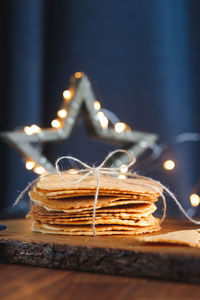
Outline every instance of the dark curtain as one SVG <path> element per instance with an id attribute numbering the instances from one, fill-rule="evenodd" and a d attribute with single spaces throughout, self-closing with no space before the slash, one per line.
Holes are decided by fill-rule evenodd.
<path id="1" fill-rule="evenodd" d="M 1 2 L 1 98 L 0 115 L 1 131 L 11 130 L 35 123 L 41 126 L 48 127 L 62 101 L 62 91 L 67 88 L 70 75 L 77 71 L 83 71 L 90 77 L 96 96 L 104 107 L 114 112 L 121 120 L 127 122 L 133 129 L 158 133 L 161 141 L 166 141 L 183 131 L 200 131 L 200 124 L 198 116 L 200 111 L 199 98 L 200 89 L 198 81 L 200 70 L 199 52 L 200 54 L 199 16 L 200 2 L 187 0 L 126 0 L 97 1 L 87 0 L 59 1 L 47 0 L 14 0 Z M 191 207 L 188 200 L 191 187 L 197 182 L 199 169 L 198 146 L 190 145 L 173 147 L 164 155 L 163 159 L 170 157 L 177 162 L 177 170 L 172 173 L 153 173 L 148 175 L 161 180 L 177 194 L 186 208 Z M 29 209 L 26 199 L 15 209 L 10 207 L 18 194 L 35 175 L 25 170 L 23 161 L 13 149 L 1 142 L 1 195 L 0 206 L 4 214 Z M 57 145 L 52 145 L 46 148 L 53 161 L 60 155 L 71 154 L 87 162 L 101 161 L 112 147 L 91 139 L 87 135 L 84 127 L 81 123 L 76 126 L 70 139 Z M 170 214 L 178 214 L 178 210 L 169 202 Z"/>

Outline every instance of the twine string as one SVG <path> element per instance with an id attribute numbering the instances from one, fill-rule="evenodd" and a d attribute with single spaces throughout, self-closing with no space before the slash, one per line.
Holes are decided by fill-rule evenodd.
<path id="1" fill-rule="evenodd" d="M 155 183 L 159 185 L 163 190 L 167 194 L 172 198 L 178 207 L 179 209 L 188 220 L 193 223 L 197 225 L 200 225 L 200 221 L 198 221 L 190 217 L 188 213 L 185 210 L 177 198 L 174 194 L 174 193 L 170 191 L 167 187 L 160 182 L 149 177 L 144 176 L 140 175 L 134 174 L 129 173 L 129 176 L 132 177 L 132 175 L 136 178 L 140 179 L 144 179 L 149 181 L 155 184 Z M 161 219 L 161 224 L 163 222 L 166 216 L 166 211 L 167 207 L 166 203 L 166 199 L 163 192 L 160 191 L 156 186 L 152 185 L 144 184 L 144 186 L 150 187 L 152 188 L 159 193 L 163 201 L 163 207 L 164 205 L 163 211 L 163 215 Z"/>
<path id="2" fill-rule="evenodd" d="M 136 160 L 133 154 L 133 153 L 126 151 L 127 150 L 118 149 L 108 154 L 107 156 L 100 165 L 96 167 L 92 165 L 92 167 L 78 159 L 74 157 L 70 156 L 63 156 L 58 159 L 55 164 L 57 173 L 59 175 L 60 179 L 66 182 L 67 183 L 73 184 L 77 184 L 86 179 L 88 176 L 93 175 L 96 180 L 96 189 L 94 197 L 93 213 L 92 220 L 92 225 L 93 235 L 96 235 L 95 219 L 96 213 L 96 209 L 98 201 L 99 189 L 100 183 L 99 176 L 102 175 L 118 175 L 120 171 L 120 167 L 104 167 L 109 160 L 117 153 L 122 153 L 126 154 L 129 158 L 129 162 L 127 166 L 127 168 L 129 168 L 134 164 Z M 63 159 L 71 160 L 78 163 L 86 169 L 78 169 L 76 170 L 78 174 L 83 174 L 79 179 L 75 180 L 66 180 L 62 174 L 63 174 L 60 169 L 59 164 Z"/>
<path id="3" fill-rule="evenodd" d="M 36 178 L 36 179 L 29 183 L 28 184 L 25 188 L 20 194 L 15 201 L 12 206 L 14 207 L 15 206 L 23 199 L 26 194 L 31 188 L 32 186 L 38 182 L 39 178 Z"/>
<path id="4" fill-rule="evenodd" d="M 121 153 L 126 154 L 129 158 L 129 162 L 126 166 L 128 170 L 133 166 L 136 160 L 132 152 L 120 149 L 112 152 L 107 156 L 99 166 L 91 166 L 74 157 L 70 156 L 63 156 L 57 159 L 55 164 L 56 172 L 62 181 L 72 184 L 77 184 L 85 180 L 89 176 L 94 176 L 96 183 L 96 189 L 94 197 L 93 213 L 92 220 L 92 225 L 93 235 L 96 235 L 95 219 L 99 193 L 100 183 L 100 175 L 119 175 L 122 167 L 105 167 L 106 163 L 115 155 Z M 136 172 L 132 173 L 129 171 L 125 173 L 125 176 L 135 179 L 134 184 L 142 186 L 151 188 L 159 194 L 162 199 L 163 205 L 163 212 L 162 216 L 160 220 L 160 224 L 165 220 L 167 207 L 164 192 L 172 198 L 175 202 L 179 209 L 188 220 L 196 225 L 200 225 L 200 221 L 195 220 L 189 216 L 177 198 L 166 186 L 159 182 L 149 177 L 144 176 L 136 174 Z M 66 172 L 61 171 L 59 165 L 60 161 L 65 160 L 71 160 L 79 164 L 84 168 L 80 169 L 76 169 L 77 174 L 82 175 L 78 179 L 72 180 L 68 180 L 63 176 Z M 48 176 L 53 174 L 47 174 L 41 176 L 30 183 L 27 186 L 21 193 L 14 203 L 13 206 L 17 205 L 19 202 L 33 185 L 35 185 L 38 181 L 43 179 Z M 138 179 L 144 179 L 145 181 L 149 181 L 149 184 L 142 182 L 138 182 Z"/>
<path id="5" fill-rule="evenodd" d="M 96 208 L 98 199 L 99 189 L 99 175 L 96 169 L 94 167 L 94 172 L 93 172 L 96 179 L 96 183 L 97 183 L 95 195 L 94 200 L 93 210 L 92 225 L 93 235 L 96 235 L 95 219 L 96 215 Z"/>

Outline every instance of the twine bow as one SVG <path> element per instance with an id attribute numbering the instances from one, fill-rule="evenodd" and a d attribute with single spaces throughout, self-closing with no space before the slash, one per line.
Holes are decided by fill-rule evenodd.
<path id="1" fill-rule="evenodd" d="M 128 171 L 134 164 L 136 160 L 132 152 L 124 150 L 119 149 L 114 151 L 109 154 L 99 166 L 95 167 L 96 166 L 91 166 L 74 157 L 70 156 L 63 156 L 57 159 L 55 164 L 56 168 L 56 171 L 59 176 L 61 180 L 65 181 L 66 183 L 75 184 L 79 183 L 91 175 L 96 179 L 96 189 L 94 197 L 92 224 L 93 234 L 96 235 L 95 221 L 96 209 L 98 199 L 100 183 L 100 175 L 119 175 L 121 172 L 121 167 L 105 167 L 106 163 L 115 155 L 121 153 L 126 154 L 129 158 L 129 162 L 126 166 Z M 163 214 L 160 220 L 160 224 L 163 222 L 166 216 L 166 210 L 167 208 L 166 203 L 166 199 L 164 193 L 165 192 L 174 200 L 177 205 L 179 209 L 189 221 L 197 225 L 200 225 L 200 221 L 197 221 L 190 217 L 180 203 L 176 197 L 168 188 L 158 181 L 148 177 L 136 174 L 137 173 L 126 172 L 125 176 L 135 179 L 134 184 L 142 186 L 151 188 L 159 194 L 162 199 L 163 203 Z M 83 174 L 80 178 L 76 180 L 67 180 L 63 177 L 63 173 L 60 169 L 59 164 L 63 159 L 71 160 L 78 163 L 84 167 L 83 169 L 76 169 L 77 174 Z M 37 183 L 40 180 L 52 174 L 46 174 L 48 175 L 43 175 L 31 182 L 27 186 L 21 193 L 14 203 L 13 206 L 17 205 L 19 202 L 33 185 Z M 144 179 L 146 182 L 149 181 L 149 184 L 137 180 L 139 179 Z"/>
<path id="2" fill-rule="evenodd" d="M 112 157 L 117 153 L 123 153 L 128 155 L 130 161 L 128 165 L 125 166 L 129 169 L 134 164 L 136 160 L 132 152 L 127 152 L 129 151 L 119 149 L 114 151 L 109 154 L 108 155 L 100 165 L 96 167 L 94 166 L 92 167 L 78 159 L 71 156 L 64 156 L 59 158 L 56 162 L 55 167 L 56 165 L 56 170 L 60 178 L 64 181 L 71 184 L 78 184 L 89 176 L 92 175 L 95 177 L 96 181 L 96 191 L 94 196 L 93 215 L 92 220 L 92 224 L 93 234 L 96 235 L 95 220 L 97 201 L 98 203 L 99 187 L 100 186 L 99 177 L 101 175 L 118 175 L 120 172 L 120 167 L 104 167 L 106 164 L 110 159 Z M 65 159 L 70 160 L 77 162 L 85 168 L 86 169 L 78 169 L 76 170 L 78 174 L 84 174 L 78 179 L 73 181 L 69 181 L 65 179 L 62 175 L 62 172 L 60 171 L 59 164 L 60 160 L 61 161 Z"/>

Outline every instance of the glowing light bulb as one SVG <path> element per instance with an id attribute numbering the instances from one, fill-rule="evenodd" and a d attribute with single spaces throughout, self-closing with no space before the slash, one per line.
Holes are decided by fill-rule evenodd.
<path id="1" fill-rule="evenodd" d="M 25 165 L 27 170 L 32 170 L 34 168 L 35 164 L 35 162 L 31 161 L 27 161 Z"/>
<path id="2" fill-rule="evenodd" d="M 33 133 L 33 131 L 31 127 L 27 126 L 24 127 L 24 132 L 28 135 L 32 135 Z"/>
<path id="3" fill-rule="evenodd" d="M 42 129 L 38 126 L 34 124 L 30 127 L 32 131 L 32 133 L 39 133 L 41 130 Z"/>
<path id="4" fill-rule="evenodd" d="M 195 207 L 199 205 L 200 203 L 200 197 L 196 194 L 191 194 L 190 197 L 190 201 L 191 205 Z"/>
<path id="5" fill-rule="evenodd" d="M 65 109 L 60 109 L 57 113 L 57 115 L 61 118 L 65 118 L 67 115 L 67 110 Z"/>
<path id="6" fill-rule="evenodd" d="M 115 124 L 115 130 L 117 133 L 121 133 L 125 130 L 127 125 L 126 124 L 122 122 L 119 122 Z"/>
<path id="7" fill-rule="evenodd" d="M 69 90 L 65 90 L 63 93 L 63 97 L 65 100 L 69 100 L 71 97 L 71 92 Z"/>
<path id="8" fill-rule="evenodd" d="M 34 168 L 34 172 L 37 174 L 42 175 L 44 172 L 45 174 L 45 169 L 43 167 L 39 166 L 38 166 Z"/>
<path id="9" fill-rule="evenodd" d="M 98 111 L 99 110 L 101 109 L 101 105 L 99 101 L 95 101 L 94 104 L 94 109 Z"/>
<path id="10" fill-rule="evenodd" d="M 118 179 L 122 179 L 122 180 L 126 179 L 126 176 L 122 174 L 119 174 L 118 177 Z"/>
<path id="11" fill-rule="evenodd" d="M 59 128 L 61 125 L 60 121 L 56 119 L 54 119 L 51 123 L 52 127 L 57 128 Z"/>
<path id="12" fill-rule="evenodd" d="M 103 112 L 98 112 L 97 115 L 99 119 L 105 116 Z"/>
<path id="13" fill-rule="evenodd" d="M 78 171 L 75 169 L 69 169 L 67 172 L 67 173 L 72 174 L 78 174 Z"/>
<path id="14" fill-rule="evenodd" d="M 82 77 L 82 72 L 76 72 L 74 75 L 76 79 L 78 79 Z"/>
<path id="15" fill-rule="evenodd" d="M 103 129 L 106 129 L 108 126 L 108 120 L 106 116 L 105 116 L 103 112 L 98 112 L 98 114 L 97 115 Z"/>
<path id="16" fill-rule="evenodd" d="M 128 166 L 126 165 L 121 165 L 120 168 L 120 172 L 123 173 L 127 173 L 128 170 Z"/>
<path id="17" fill-rule="evenodd" d="M 163 165 L 164 169 L 169 170 L 173 170 L 175 167 L 175 162 L 172 160 L 168 160 L 164 162 Z"/>

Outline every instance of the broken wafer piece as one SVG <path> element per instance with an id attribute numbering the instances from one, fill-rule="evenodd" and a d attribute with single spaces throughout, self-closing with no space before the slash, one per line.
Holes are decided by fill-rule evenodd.
<path id="1" fill-rule="evenodd" d="M 200 249 L 200 229 L 196 230 L 184 230 L 171 232 L 163 234 L 150 236 L 146 236 L 138 237 L 137 239 L 142 242 L 153 243 L 165 243 L 182 245 L 186 245 L 192 247 L 199 247 Z"/>

